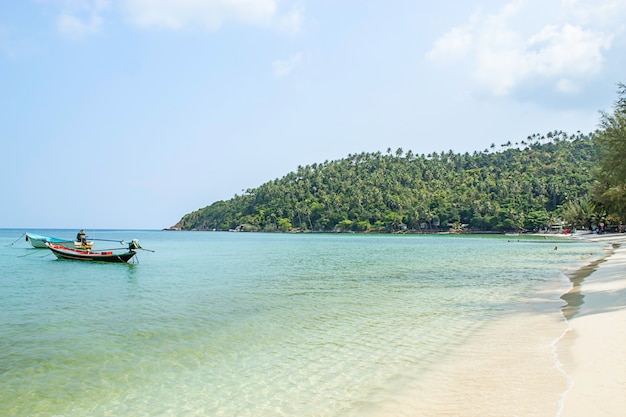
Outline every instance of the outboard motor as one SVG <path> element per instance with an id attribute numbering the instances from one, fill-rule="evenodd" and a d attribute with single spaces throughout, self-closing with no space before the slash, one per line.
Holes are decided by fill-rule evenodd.
<path id="1" fill-rule="evenodd" d="M 137 239 L 133 239 L 129 244 L 129 250 L 131 250 L 142 249 L 142 247 L 140 245 L 138 240 Z"/>

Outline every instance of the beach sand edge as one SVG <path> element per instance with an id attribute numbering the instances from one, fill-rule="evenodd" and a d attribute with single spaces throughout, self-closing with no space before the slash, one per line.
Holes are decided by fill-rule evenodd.
<path id="1" fill-rule="evenodd" d="M 580 285 L 580 290 L 583 300 L 576 313 L 567 319 L 570 329 L 558 343 L 557 352 L 564 371 L 572 379 L 572 386 L 565 395 L 560 417 L 586 417 L 591 416 L 622 417 L 626 408 L 626 234 L 601 236 L 585 235 L 580 238 L 614 245 L 614 251 L 587 276 Z"/>

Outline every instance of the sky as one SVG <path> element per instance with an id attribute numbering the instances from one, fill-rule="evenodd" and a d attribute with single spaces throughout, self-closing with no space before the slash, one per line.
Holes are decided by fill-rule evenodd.
<path id="1" fill-rule="evenodd" d="M 626 82 L 626 3 L 622 0 L 477 0 L 473 1 L 371 0 L 7 0 L 0 3 L 0 228 L 162 229 L 176 224 L 184 215 L 283 176 L 301 166 L 344 158 L 350 154 L 401 149 L 419 154 L 434 152 L 474 152 L 556 130 L 587 133 L 597 130 L 601 111 L 611 111 L 617 98 L 617 83 Z"/>

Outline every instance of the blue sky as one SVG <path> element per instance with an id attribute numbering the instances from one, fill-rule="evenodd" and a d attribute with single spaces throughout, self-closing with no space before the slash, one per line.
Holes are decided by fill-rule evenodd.
<path id="1" fill-rule="evenodd" d="M 472 152 L 554 130 L 589 133 L 597 128 L 600 110 L 612 110 L 618 82 L 626 82 L 626 3 L 622 0 L 503 1 L 333 0 L 12 0 L 0 2 L 0 173 L 1 183 L 0 228 L 85 228 L 158 229 L 174 225 L 184 214 L 258 186 L 307 164 L 343 158 L 349 154 L 401 149 L 424 155 L 434 151 Z"/>

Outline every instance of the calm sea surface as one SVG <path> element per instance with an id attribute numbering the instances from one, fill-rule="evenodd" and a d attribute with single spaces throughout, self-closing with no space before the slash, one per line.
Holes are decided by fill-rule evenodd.
<path id="1" fill-rule="evenodd" d="M 429 415 L 428 408 L 416 400 L 416 389 L 432 399 L 427 387 L 443 386 L 450 373 L 441 367 L 479 335 L 489 336 L 487 329 L 496 322 L 517 323 L 516 318 L 543 315 L 556 326 L 545 331 L 551 341 L 561 336 L 561 295 L 570 284 L 563 274 L 564 268 L 601 257 L 604 248 L 598 244 L 555 238 L 493 236 L 489 237 L 307 234 L 268 234 L 146 231 L 91 231 L 88 235 L 103 239 L 139 239 L 143 247 L 156 251 L 138 253 L 139 264 L 104 264 L 57 260 L 47 249 L 33 249 L 23 240 L 23 230 L 0 230 L 0 416 L 236 416 L 241 417 L 298 416 Z M 73 238 L 77 232 L 73 230 L 31 230 L 48 236 Z M 96 242 L 100 249 L 111 247 L 109 242 Z"/>

